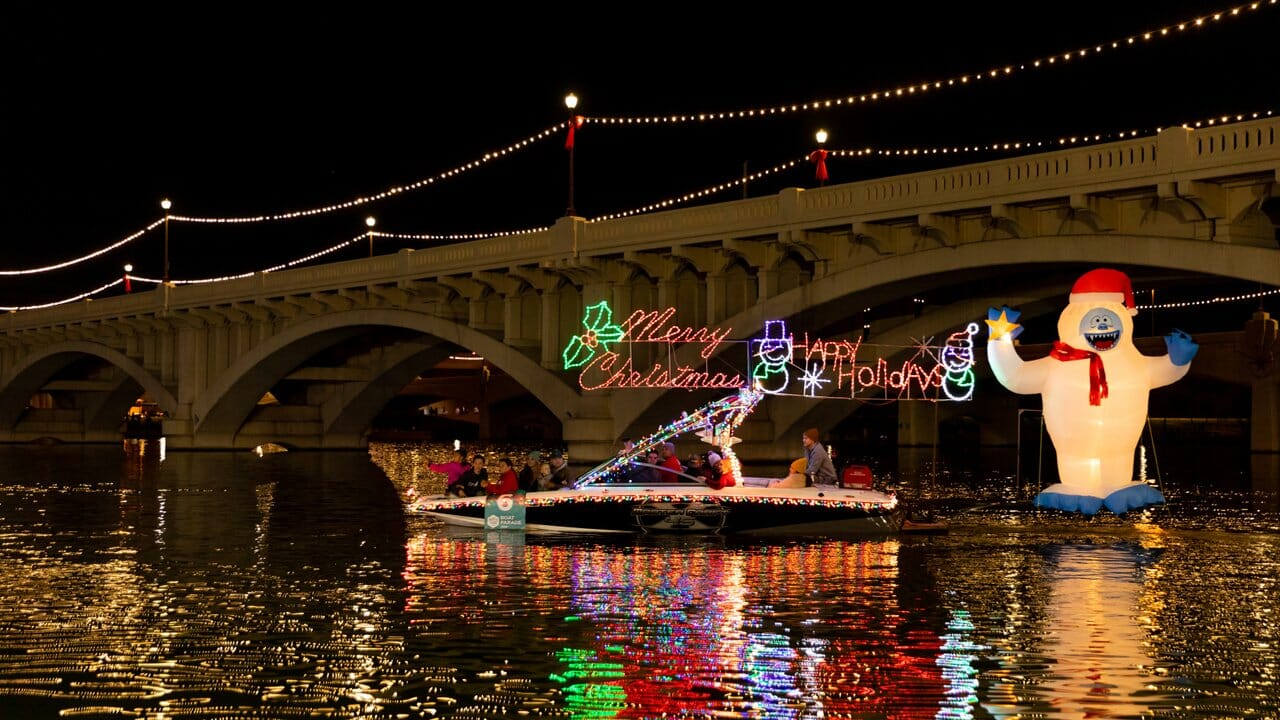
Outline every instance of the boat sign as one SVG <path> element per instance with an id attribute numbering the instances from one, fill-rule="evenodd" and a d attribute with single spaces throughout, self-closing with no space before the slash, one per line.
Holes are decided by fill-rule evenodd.
<path id="1" fill-rule="evenodd" d="M 489 530 L 524 530 L 526 511 L 523 492 L 514 494 L 505 494 L 497 496 L 488 496 L 486 503 L 484 517 L 485 528 Z"/>

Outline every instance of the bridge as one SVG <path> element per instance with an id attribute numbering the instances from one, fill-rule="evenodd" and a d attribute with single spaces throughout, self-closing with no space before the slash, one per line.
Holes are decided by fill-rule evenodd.
<path id="1" fill-rule="evenodd" d="M 890 307 L 923 294 L 930 298 L 924 310 L 875 317 L 879 341 L 909 345 L 913 338 L 944 336 L 1003 303 L 1025 310 L 1024 324 L 1054 324 L 1060 301 L 1082 268 L 1107 265 L 1168 277 L 1210 277 L 1280 287 L 1280 119 L 1269 119 L 1198 129 L 1171 128 L 1149 137 L 811 189 L 790 188 L 769 196 L 599 221 L 565 216 L 550 229 L 268 273 L 208 284 L 167 285 L 145 292 L 12 313 L 0 320 L 0 443 L 52 438 L 70 442 L 111 442 L 120 439 L 120 419 L 144 392 L 168 414 L 163 427 L 169 449 L 247 449 L 269 441 L 297 448 L 365 448 L 371 420 L 416 376 L 451 355 L 473 350 L 532 394 L 559 421 L 571 455 L 586 461 L 611 455 L 621 434 L 644 435 L 658 422 L 696 404 L 684 390 L 640 389 L 582 390 L 560 355 L 567 342 L 582 334 L 585 308 L 605 299 L 622 317 L 634 309 L 676 308 L 675 322 L 688 327 L 728 327 L 733 341 L 759 336 L 769 320 L 781 319 L 823 337 L 850 337 L 862 332 L 865 308 Z M 1275 364 L 1250 356 L 1240 317 L 1204 344 L 1186 384 L 1202 376 L 1245 387 L 1251 398 L 1252 449 L 1280 452 L 1280 395 Z M 744 458 L 793 456 L 803 427 L 830 427 L 859 408 L 856 402 L 801 402 L 773 397 L 742 432 Z M 994 388 L 972 413 L 991 429 L 983 441 L 1010 442 L 1015 431 L 1015 397 Z M 901 442 L 929 442 L 937 408 L 903 402 L 898 409 Z M 695 364 L 697 348 L 685 346 L 674 360 Z"/>

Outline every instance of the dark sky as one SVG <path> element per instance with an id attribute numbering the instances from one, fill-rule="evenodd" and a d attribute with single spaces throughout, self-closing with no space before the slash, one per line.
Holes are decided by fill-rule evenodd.
<path id="1" fill-rule="evenodd" d="M 1227 2 L 1082 2 L 817 6 L 547 5 L 510 10 L 499 5 L 353 4 L 332 9 L 316 4 L 233 3 L 155 6 L 10 3 L 0 13 L 0 70 L 3 74 L 0 271 L 61 262 L 107 246 L 161 216 L 160 198 L 172 198 L 176 213 L 211 216 L 271 214 L 324 206 L 429 178 L 535 134 L 567 118 L 562 96 L 574 90 L 587 117 L 649 116 L 773 107 L 952 78 L 1095 46 L 1235 7 Z M 830 149 L 934 147 L 1138 131 L 1229 114 L 1280 111 L 1280 5 L 1264 0 L 1260 9 L 1116 50 L 964 87 L 876 103 L 757 119 L 682 124 L 586 125 L 577 137 L 575 197 L 578 214 L 591 217 L 627 210 L 710 186 L 805 155 L 819 126 L 831 131 Z M 547 226 L 566 213 L 568 164 L 562 133 L 483 167 L 391 200 L 307 220 L 239 226 L 170 225 L 171 275 L 178 280 L 262 269 L 332 245 L 364 231 L 363 217 L 375 214 L 379 230 L 404 233 L 479 233 Z M 40 275 L 0 278 L 0 306 L 53 301 L 108 281 L 129 261 L 141 275 L 161 275 L 161 234 L 155 233 L 90 263 Z M 993 158 L 977 153 L 960 159 L 831 159 L 832 184 Z M 748 187 L 753 196 L 814 184 L 811 165 Z M 738 199 L 739 188 L 697 202 Z M 382 249 L 423 245 L 398 239 Z M 334 258 L 367 254 L 361 245 Z"/>

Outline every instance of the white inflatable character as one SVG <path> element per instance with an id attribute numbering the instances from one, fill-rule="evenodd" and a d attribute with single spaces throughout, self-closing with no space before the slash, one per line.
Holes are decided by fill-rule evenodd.
<path id="1" fill-rule="evenodd" d="M 1119 270 L 1099 268 L 1082 275 L 1072 288 L 1068 304 L 1058 321 L 1059 338 L 1049 356 L 1024 363 L 1011 341 L 1023 330 L 1016 322 L 1020 313 L 1007 307 L 989 310 L 988 359 L 995 376 L 1007 389 L 1020 394 L 1041 393 L 1045 424 L 1057 453 L 1060 483 L 1048 486 L 1035 498 L 1036 505 L 1092 515 L 1103 506 L 1117 514 L 1165 501 L 1163 495 L 1149 484 L 1134 481 L 1134 453 L 1146 420 L 1149 390 L 1173 383 L 1185 376 L 1199 345 L 1179 329 L 1164 338 L 1168 355 L 1146 357 L 1134 347 L 1132 316 L 1136 315 L 1130 278 Z"/>

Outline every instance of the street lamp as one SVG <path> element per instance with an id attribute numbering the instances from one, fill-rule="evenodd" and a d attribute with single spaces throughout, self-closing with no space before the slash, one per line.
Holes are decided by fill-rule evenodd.
<path id="1" fill-rule="evenodd" d="M 819 129 L 815 134 L 815 138 L 819 147 L 810 154 L 809 159 L 816 164 L 815 177 L 819 182 L 819 186 L 822 186 L 828 178 L 828 175 L 825 162 L 828 152 L 822 147 L 828 139 L 828 132 L 824 129 Z"/>
<path id="2" fill-rule="evenodd" d="M 372 216 L 367 216 L 365 220 L 365 224 L 369 230 L 367 231 L 369 247 L 369 257 L 373 257 L 373 229 L 376 224 L 376 219 Z"/>
<path id="3" fill-rule="evenodd" d="M 123 266 L 124 272 L 124 284 L 126 293 L 131 293 L 131 281 L 130 274 L 133 270 L 132 264 L 126 264 Z"/>
<path id="4" fill-rule="evenodd" d="M 569 122 L 566 146 L 569 152 L 569 184 L 567 216 L 575 216 L 574 199 L 574 138 L 577 121 L 574 112 L 578 104 L 578 97 L 570 92 L 564 99 L 564 103 L 569 112 Z"/>
<path id="5" fill-rule="evenodd" d="M 170 211 L 172 204 L 170 200 L 166 198 L 161 201 L 160 205 L 165 212 L 164 231 L 164 242 L 163 273 L 162 278 L 163 282 L 167 284 L 170 278 L 169 246 L 168 235 Z"/>

